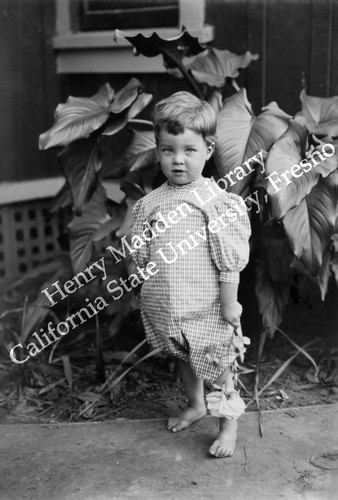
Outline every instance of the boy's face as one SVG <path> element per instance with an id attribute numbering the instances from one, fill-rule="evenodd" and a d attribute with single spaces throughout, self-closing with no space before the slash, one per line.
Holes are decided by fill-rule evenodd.
<path id="1" fill-rule="evenodd" d="M 189 183 L 200 178 L 206 161 L 210 158 L 214 149 L 214 145 L 208 145 L 202 136 L 189 129 L 185 128 L 183 133 L 176 135 L 170 134 L 164 130 L 161 130 L 158 139 L 158 149 L 161 168 L 165 176 L 172 182 L 176 184 L 181 185 Z"/>

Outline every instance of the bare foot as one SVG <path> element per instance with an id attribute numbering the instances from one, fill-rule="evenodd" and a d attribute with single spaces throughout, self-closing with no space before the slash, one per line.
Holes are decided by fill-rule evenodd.
<path id="1" fill-rule="evenodd" d="M 233 419 L 220 418 L 220 432 L 218 437 L 211 446 L 209 450 L 209 454 L 217 458 L 231 457 L 234 453 L 236 443 L 237 435 L 237 420 Z"/>
<path id="2" fill-rule="evenodd" d="M 207 413 L 206 407 L 202 404 L 201 406 L 189 407 L 178 416 L 170 418 L 167 425 L 167 429 L 173 432 L 178 432 L 186 428 L 206 415 Z"/>

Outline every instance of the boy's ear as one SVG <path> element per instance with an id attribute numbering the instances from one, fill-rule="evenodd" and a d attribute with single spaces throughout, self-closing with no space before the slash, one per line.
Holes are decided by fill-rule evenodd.
<path id="1" fill-rule="evenodd" d="M 209 160 L 213 153 L 215 149 L 215 143 L 213 142 L 211 143 L 207 146 L 207 160 Z"/>

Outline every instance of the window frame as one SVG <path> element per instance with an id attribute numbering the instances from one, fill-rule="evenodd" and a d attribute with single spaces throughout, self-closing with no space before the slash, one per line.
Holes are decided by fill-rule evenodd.
<path id="1" fill-rule="evenodd" d="M 91 31 L 76 32 L 72 31 L 70 11 L 71 0 L 56 0 L 56 35 L 53 39 L 53 46 L 56 52 L 56 68 L 58 73 L 164 73 L 165 69 L 163 66 L 162 57 L 147 58 L 141 55 L 134 57 L 133 48 L 127 40 L 121 39 L 115 42 L 113 35 L 114 30 Z M 198 38 L 201 43 L 208 43 L 214 39 L 214 27 L 205 24 L 205 0 L 179 0 L 179 26 L 185 26 L 191 35 Z M 182 30 L 178 27 L 166 28 L 143 29 L 123 30 L 130 36 L 141 33 L 148 37 L 155 30 L 160 37 L 168 38 L 178 36 Z"/>

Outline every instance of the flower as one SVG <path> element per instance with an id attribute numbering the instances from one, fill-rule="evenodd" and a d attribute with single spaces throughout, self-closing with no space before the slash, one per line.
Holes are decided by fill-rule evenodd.
<path id="1" fill-rule="evenodd" d="M 207 407 L 209 411 L 212 416 L 221 417 L 229 419 L 238 419 L 242 413 L 244 413 L 246 406 L 239 394 L 239 391 L 232 391 L 228 394 L 223 391 L 216 391 L 211 393 L 206 396 L 207 403 Z"/>
<path id="2" fill-rule="evenodd" d="M 238 335 L 233 336 L 232 341 L 233 346 L 235 347 L 238 353 L 238 355 L 242 363 L 244 360 L 244 353 L 246 352 L 246 348 L 243 346 L 251 344 L 250 343 L 250 339 L 247 337 L 240 335 L 236 334 Z"/>

